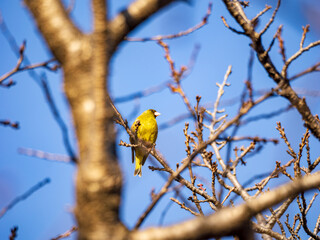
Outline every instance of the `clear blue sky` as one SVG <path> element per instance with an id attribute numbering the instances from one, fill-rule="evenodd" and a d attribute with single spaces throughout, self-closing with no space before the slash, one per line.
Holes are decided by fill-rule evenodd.
<path id="1" fill-rule="evenodd" d="M 75 223 L 72 213 L 75 198 L 74 187 L 75 167 L 70 164 L 53 162 L 25 156 L 18 154 L 17 148 L 31 148 L 53 153 L 66 154 L 59 127 L 54 120 L 39 85 L 26 72 L 12 76 L 17 85 L 10 88 L 0 88 L 0 120 L 7 119 L 20 122 L 20 129 L 16 130 L 6 127 L 0 126 L 0 210 L 11 201 L 47 176 L 52 182 L 14 207 L 0 221 L 0 239 L 6 239 L 10 233 L 10 227 L 19 226 L 18 239 L 49 239 L 71 228 Z M 222 81 L 228 65 L 232 65 L 233 72 L 229 80 L 231 86 L 227 88 L 223 100 L 227 100 L 240 95 L 247 77 L 247 65 L 249 57 L 249 40 L 226 29 L 219 16 L 225 16 L 229 24 L 239 29 L 226 10 L 221 1 L 213 1 L 213 12 L 207 25 L 188 36 L 168 41 L 176 66 L 187 65 L 195 46 L 199 44 L 200 50 L 191 74 L 183 81 L 183 87 L 192 104 L 195 104 L 196 95 L 202 96 L 201 104 L 214 102 L 217 89 L 215 83 Z M 171 79 L 168 63 L 164 59 L 164 51 L 154 42 L 124 42 L 112 60 L 109 85 L 112 97 L 116 98 L 158 85 Z M 133 177 L 134 167 L 131 163 L 131 149 L 119 147 L 118 154 L 124 178 L 123 197 L 121 212 L 121 218 L 130 229 L 150 202 L 150 193 L 153 188 L 158 192 L 165 181 L 158 173 L 148 170 L 151 160 L 144 165 L 142 178 Z M 207 10 L 209 0 L 199 0 L 187 5 L 180 1 L 161 11 L 137 29 L 131 36 L 142 37 L 175 33 L 182 31 L 199 23 Z M 19 45 L 26 39 L 27 45 L 25 53 L 33 64 L 47 60 L 52 56 L 38 32 L 30 15 L 21 0 L 1 0 L 0 7 L 2 17 Z M 275 22 L 265 35 L 264 44 L 268 44 L 280 24 L 284 25 L 283 37 L 285 41 L 288 57 L 298 50 L 303 25 L 313 21 L 305 7 L 316 1 L 305 1 L 291 0 L 283 2 Z M 162 114 L 157 120 L 160 125 L 188 111 L 178 95 L 172 94 L 167 88 L 162 91 L 145 98 L 116 104 L 120 111 L 130 124 L 138 114 L 149 108 L 154 108 Z M 304 131 L 301 117 L 293 110 L 288 113 L 268 120 L 263 120 L 250 124 L 239 132 L 240 135 L 260 136 L 270 138 L 279 138 L 275 128 L 277 120 L 282 122 L 295 149 Z M 238 173 L 240 181 L 244 182 L 256 174 L 272 171 L 276 161 L 288 161 L 289 157 L 285 152 L 283 143 L 276 146 L 270 143 L 266 145 L 261 154 L 249 159 L 246 167 L 241 167 Z M 185 157 L 185 150 L 183 128 L 186 120 L 169 128 L 159 131 L 157 146 L 170 165 L 174 166 Z M 54 73 L 39 69 L 38 74 L 46 73 L 54 99 L 64 120 L 68 124 L 70 138 L 76 151 L 75 138 L 67 102 L 63 93 L 63 81 L 61 71 Z M 76 24 L 85 32 L 90 32 L 91 24 L 90 5 L 89 1 L 77 1 L 72 15 Z M 15 66 L 17 59 L 4 35 L 0 32 L 0 75 L 9 71 Z M 253 83 L 254 89 L 269 89 L 275 86 L 263 70 L 257 61 L 254 61 Z M 293 75 L 319 61 L 319 49 L 306 55 L 291 66 L 289 73 Z M 173 194 L 169 193 L 161 201 L 147 219 L 143 227 L 157 225 Z M 301 91 L 310 90 L 319 91 L 319 74 L 315 73 L 295 82 L 293 86 Z M 189 213 L 172 204 L 163 221 L 165 225 L 192 218 Z M 254 116 L 264 112 L 268 113 L 286 106 L 288 102 L 284 99 L 277 97 L 255 109 L 250 116 Z M 113 16 L 132 1 L 115 1 L 111 1 L 110 16 Z M 262 1 L 251 1 L 252 8 L 246 10 L 251 17 L 264 8 Z M 319 25 L 312 24 L 306 43 L 319 39 Z M 277 41 L 272 51 L 273 59 L 279 70 L 282 64 Z M 208 172 L 196 169 L 196 173 L 199 177 L 199 183 L 210 184 L 210 176 Z M 314 114 L 319 112 L 319 103 L 318 98 L 306 96 Z M 238 105 L 225 106 L 231 118 L 236 112 Z M 128 142 L 128 137 L 119 126 L 118 138 Z M 318 156 L 317 141 L 313 141 L 311 146 L 315 146 L 312 156 Z M 266 14 L 261 27 L 271 15 L 271 11 Z M 184 190 L 184 196 L 189 197 L 191 193 Z M 275 6 L 275 0 L 266 2 Z M 238 144 L 248 146 L 248 142 Z M 211 209 L 205 208 L 208 214 Z M 70 239 L 76 239 L 74 234 Z M 195 128 L 191 122 L 191 129 Z"/>

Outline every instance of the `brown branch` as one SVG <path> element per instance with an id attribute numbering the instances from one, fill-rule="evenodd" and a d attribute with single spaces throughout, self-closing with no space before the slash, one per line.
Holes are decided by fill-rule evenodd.
<path id="1" fill-rule="evenodd" d="M 14 227 L 10 230 L 11 233 L 9 237 L 9 240 L 13 240 L 16 239 L 17 235 L 18 227 L 16 226 Z"/>
<path id="2" fill-rule="evenodd" d="M 169 199 L 176 203 L 183 209 L 189 212 L 195 216 L 201 216 L 200 214 L 194 211 L 187 207 L 186 207 L 185 203 L 182 203 L 178 201 L 178 200 L 174 198 L 171 198 Z"/>
<path id="3" fill-rule="evenodd" d="M 108 18 L 107 13 L 107 4 L 105 0 L 92 0 L 92 4 L 93 22 L 93 28 L 94 34 L 96 34 L 95 39 L 96 41 L 103 40 L 98 38 L 100 38 L 104 37 L 104 33 L 102 32 L 106 31 L 108 23 L 107 18 Z"/>
<path id="4" fill-rule="evenodd" d="M 56 64 L 52 66 L 48 65 L 52 62 L 56 60 L 55 59 L 51 59 L 44 62 L 39 63 L 35 64 L 31 64 L 30 60 L 28 58 L 24 53 L 25 49 L 25 42 L 19 47 L 14 37 L 11 33 L 2 17 L 0 11 L 0 27 L 2 32 L 10 46 L 12 50 L 16 55 L 18 59 L 18 62 L 15 68 L 19 68 L 19 71 L 27 70 L 31 70 L 32 71 L 28 71 L 30 76 L 37 82 L 38 78 L 39 78 L 32 69 L 43 67 L 51 71 L 56 71 L 60 66 Z M 0 86 L 10 87 L 15 83 L 11 80 L 9 80 L 9 83 L 5 84 L 4 83 L 0 84 Z M 26 63 L 24 67 L 20 67 L 22 63 Z M 1 77 L 2 81 L 4 80 L 3 77 Z M 4 77 L 8 79 L 9 76 Z"/>
<path id="5" fill-rule="evenodd" d="M 221 126 L 208 140 L 199 145 L 197 149 L 193 151 L 193 153 L 186 159 L 185 159 L 183 164 L 175 171 L 168 167 L 167 163 L 158 155 L 156 151 L 151 151 L 151 153 L 167 170 L 171 175 L 166 183 L 155 197 L 150 205 L 140 217 L 135 226 L 135 230 L 139 227 L 156 204 L 160 199 L 166 192 L 173 180 L 175 180 L 183 184 L 190 189 L 200 195 L 208 199 L 217 206 L 220 206 L 220 203 L 215 198 L 208 196 L 205 192 L 194 187 L 187 181 L 181 177 L 180 173 L 186 168 L 187 168 L 189 163 L 200 153 L 209 145 L 213 143 L 219 136 L 223 132 L 231 126 L 240 119 L 243 115 L 247 114 L 249 110 L 256 105 L 262 102 L 266 99 L 272 95 L 268 93 L 257 100 L 249 105 L 244 106 L 240 111 L 240 113 L 235 117 Z M 120 120 L 120 122 L 125 128 L 129 135 L 134 137 L 134 135 L 131 131 L 126 122 L 122 118 L 121 114 L 117 110 L 113 104 L 112 105 L 117 115 Z"/>
<path id="6" fill-rule="evenodd" d="M 224 236 L 233 234 L 255 215 L 263 210 L 281 202 L 291 196 L 320 186 L 320 174 L 318 171 L 317 173 L 303 177 L 299 179 L 281 186 L 271 191 L 266 193 L 255 199 L 251 199 L 244 203 L 236 207 L 224 208 L 209 216 L 197 218 L 167 227 L 159 228 L 149 228 L 144 230 L 133 232 L 131 236 L 133 240 L 163 240 L 168 239 L 172 240 L 193 239 L 201 239 Z M 282 236 L 280 239 L 284 239 Z"/>
<path id="7" fill-rule="evenodd" d="M 226 27 L 233 32 L 237 34 L 244 35 L 245 35 L 245 32 L 243 32 L 239 31 L 232 27 L 228 25 L 227 21 L 226 21 L 225 17 L 221 16 L 221 18 L 225 26 Z"/>
<path id="8" fill-rule="evenodd" d="M 266 226 L 267 229 L 272 229 L 275 224 L 277 221 L 278 218 L 279 220 L 288 208 L 295 198 L 297 196 L 293 195 L 295 196 L 290 196 L 277 210 L 275 214 L 271 214 L 273 215 L 268 220 L 268 222 Z"/>
<path id="9" fill-rule="evenodd" d="M 282 69 L 281 74 L 282 76 L 286 77 L 287 73 L 287 70 L 290 64 L 305 52 L 308 51 L 314 47 L 319 46 L 320 44 L 320 40 L 316 41 L 311 43 L 307 46 L 303 48 L 301 48 L 293 55 L 286 61 Z"/>
<path id="10" fill-rule="evenodd" d="M 280 0 L 278 2 L 278 4 L 270 20 L 263 30 L 259 33 L 255 32 L 254 28 L 246 16 L 241 6 L 237 1 L 233 1 L 223 0 L 227 8 L 230 13 L 235 19 L 243 29 L 247 36 L 251 39 L 253 48 L 256 52 L 258 56 L 260 62 L 267 72 L 270 77 L 277 83 L 280 89 L 279 94 L 289 100 L 292 105 L 296 108 L 302 117 L 306 126 L 311 130 L 312 134 L 320 140 L 320 124 L 312 114 L 309 107 L 304 99 L 299 98 L 297 94 L 291 87 L 289 83 L 286 78 L 286 70 L 290 63 L 304 52 L 320 44 L 320 41 L 315 42 L 310 44 L 306 47 L 300 50 L 290 58 L 289 58 L 284 66 L 281 75 L 277 70 L 274 65 L 269 56 L 266 52 L 262 44 L 261 36 L 268 28 L 272 22 L 280 4 Z"/>
<path id="11" fill-rule="evenodd" d="M 179 94 L 182 98 L 190 113 L 195 117 L 195 113 L 190 103 L 190 102 L 182 88 L 181 84 L 181 80 L 184 74 L 187 70 L 187 67 L 183 66 L 178 70 L 175 69 L 175 65 L 173 60 L 170 55 L 169 46 L 169 45 L 160 40 L 157 43 L 164 49 L 165 53 L 165 58 L 169 64 L 171 72 L 171 76 L 174 81 L 174 84 L 168 84 L 169 87 L 172 92 L 175 93 Z"/>
<path id="12" fill-rule="evenodd" d="M 270 54 L 268 53 L 270 52 L 272 47 L 273 47 L 275 40 L 279 34 L 279 33 L 281 30 L 283 26 L 284 25 L 280 25 L 277 30 L 274 36 L 273 37 L 273 38 L 270 44 L 269 45 L 268 49 L 265 51 L 264 55 Z"/>
<path id="13" fill-rule="evenodd" d="M 284 41 L 281 35 L 282 33 L 283 25 L 281 25 L 278 29 L 277 33 L 277 37 L 279 44 L 280 51 L 279 51 L 282 57 L 283 62 L 286 63 L 286 56 L 285 52 Z"/>
<path id="14" fill-rule="evenodd" d="M 222 132 L 232 125 L 236 122 L 254 106 L 258 104 L 270 96 L 269 93 L 259 99 L 255 102 L 242 108 L 240 112 L 235 118 L 224 124 L 211 136 L 209 140 L 206 141 L 199 145 L 197 149 L 186 159 L 184 161 L 183 165 L 181 166 L 175 171 L 168 167 L 166 163 L 155 151 L 151 151 L 151 154 L 169 171 L 171 175 L 167 182 L 153 200 L 152 202 L 146 210 L 140 217 L 135 226 L 135 230 L 139 227 L 156 204 L 160 199 L 166 192 L 173 180 L 175 180 L 183 184 L 193 191 L 197 192 L 199 195 L 204 196 L 209 199 L 218 206 L 221 204 L 214 198 L 207 196 L 203 191 L 193 187 L 191 184 L 183 179 L 180 174 L 184 169 L 188 167 L 189 163 L 201 152 L 206 148 L 206 146 L 214 142 Z M 126 122 L 122 118 L 120 114 L 116 109 L 113 104 L 113 107 L 118 116 L 118 117 L 130 136 L 133 135 Z"/>
<path id="15" fill-rule="evenodd" d="M 256 22 L 259 18 L 260 17 L 265 13 L 272 8 L 271 6 L 267 5 L 266 5 L 264 9 L 258 13 L 255 17 L 251 19 L 251 21 L 253 24 L 256 23 Z"/>
<path id="16" fill-rule="evenodd" d="M 49 183 L 50 183 L 50 179 L 49 178 L 45 178 L 40 182 L 35 185 L 28 190 L 26 192 L 12 200 L 9 204 L 0 211 L 0 218 L 1 218 L 11 209 L 17 204 L 22 201 L 27 199 L 29 197 L 35 192 Z"/>
<path id="17" fill-rule="evenodd" d="M 303 228 L 307 234 L 313 238 L 314 239 L 319 240 L 320 238 L 320 237 L 316 235 L 312 232 L 310 230 L 307 225 L 307 220 L 306 215 L 308 210 L 307 208 L 306 201 L 304 195 L 304 193 L 301 193 L 302 204 L 302 208 L 300 205 L 299 207 L 302 217 L 302 224 Z M 299 200 L 297 198 L 297 200 L 299 204 Z M 310 202 L 311 204 L 313 203 L 311 202 Z"/>
<path id="18" fill-rule="evenodd" d="M 165 185 L 161 190 L 155 197 L 152 202 L 149 206 L 141 216 L 136 224 L 135 228 L 139 227 L 156 204 L 165 193 L 173 180 L 175 180 L 186 186 L 186 187 L 207 199 L 214 204 L 219 205 L 219 204 L 215 198 L 209 196 L 206 192 L 195 187 L 189 182 L 187 181 L 180 175 L 175 176 L 178 170 L 176 172 L 171 169 L 163 158 L 156 150 L 152 150 L 150 153 L 159 161 L 162 166 L 164 166 L 164 171 L 170 172 L 171 176 Z M 110 99 L 109 100 L 111 105 L 117 118 L 117 123 L 123 126 L 131 138 L 135 139 L 135 136 L 128 125 L 127 121 L 122 118 L 122 116 L 114 105 Z M 195 150 L 185 162 L 192 161 L 197 154 L 204 148 L 209 144 L 203 143 L 200 147 L 200 149 Z M 179 171 L 183 171 L 187 167 L 186 163 L 181 167 L 179 169 Z M 141 145 L 147 150 L 149 147 Z"/>
<path id="19" fill-rule="evenodd" d="M 49 70 L 52 71 L 56 71 L 59 67 L 58 65 L 50 66 L 49 64 L 56 61 L 57 60 L 53 58 L 49 60 L 39 63 L 37 63 L 25 66 L 22 67 L 21 64 L 23 63 L 24 57 L 24 51 L 19 50 L 21 55 L 14 69 L 13 69 L 9 72 L 1 76 L 0 77 L 0 84 L 3 85 L 3 82 L 9 78 L 16 74 L 24 71 L 29 70 L 40 68 L 44 68 Z M 23 48 L 24 50 L 24 47 Z"/>
<path id="20" fill-rule="evenodd" d="M 53 240 L 57 240 L 65 238 L 70 236 L 73 232 L 78 231 L 78 227 L 74 226 L 73 227 L 64 233 L 57 236 L 57 237 L 50 239 Z"/>
<path id="21" fill-rule="evenodd" d="M 55 71 L 60 66 L 55 65 L 51 68 L 48 64 L 56 59 L 52 59 L 42 63 L 36 64 L 31 64 L 28 58 L 24 53 L 25 49 L 25 42 L 18 50 L 18 46 L 15 39 L 10 32 L 2 18 L 0 22 L 1 29 L 6 37 L 14 52 L 18 56 L 21 62 L 24 61 L 26 64 L 26 66 L 21 68 L 19 63 L 17 66 L 18 69 L 29 70 L 29 74 L 33 79 L 41 88 L 45 96 L 50 110 L 61 131 L 64 145 L 66 149 L 72 160 L 72 161 L 76 162 L 76 156 L 73 151 L 71 145 L 69 138 L 68 131 L 67 127 L 61 116 L 59 111 L 54 101 L 45 75 L 39 76 L 34 70 L 35 68 L 40 67 L 44 67 L 50 70 Z M 9 86 L 13 83 L 11 81 L 6 85 Z"/>
<path id="22" fill-rule="evenodd" d="M 191 183 L 182 178 L 180 174 L 197 155 L 205 149 L 208 145 L 212 143 L 217 139 L 219 135 L 235 123 L 253 107 L 258 104 L 262 102 L 267 98 L 271 96 L 269 92 L 263 96 L 254 102 L 250 105 L 243 107 L 238 115 L 231 120 L 222 125 L 208 140 L 199 145 L 197 149 L 193 151 L 193 153 L 186 159 L 184 161 L 183 165 L 178 168 L 177 171 L 173 171 L 159 155 L 155 151 L 151 151 L 151 153 L 167 170 L 171 175 L 168 180 L 152 203 L 149 206 L 143 215 L 139 219 L 136 225 L 136 228 L 140 226 L 147 215 L 150 212 L 157 202 L 164 194 L 170 185 L 173 180 L 175 180 L 183 184 L 191 190 L 204 197 L 209 200 L 217 206 L 220 207 L 220 204 L 215 197 L 210 197 L 203 191 L 193 187 Z M 130 136 L 133 135 L 127 125 L 126 129 Z M 122 118 L 119 112 L 118 118 Z M 127 124 L 122 120 L 123 124 Z"/>
<path id="23" fill-rule="evenodd" d="M 273 22 L 278 10 L 280 6 L 281 0 L 278 0 L 277 5 L 270 19 L 267 24 L 266 24 L 264 28 L 259 34 L 260 36 L 265 33 Z"/>
<path id="24" fill-rule="evenodd" d="M 19 129 L 20 127 L 19 122 L 12 122 L 9 120 L 0 120 L 0 125 L 7 126 L 8 126 L 14 129 Z"/>
<path id="25" fill-rule="evenodd" d="M 304 48 L 303 47 L 307 32 L 309 32 L 310 25 L 308 25 L 310 24 L 306 25 L 306 27 L 302 27 L 303 31 L 303 32 L 300 44 L 300 49 Z"/>
<path id="26" fill-rule="evenodd" d="M 168 35 L 160 35 L 152 37 L 141 38 L 129 37 L 125 37 L 124 39 L 128 41 L 138 41 L 142 42 L 147 41 L 157 41 L 161 40 L 178 38 L 184 36 L 188 35 L 193 32 L 201 28 L 208 23 L 208 18 L 210 17 L 212 9 L 212 2 L 209 2 L 209 3 L 206 15 L 205 15 L 200 23 L 184 31 L 179 32 L 179 33 Z"/>
<path id="27" fill-rule="evenodd" d="M 232 192 L 234 192 L 235 188 L 234 186 L 232 189 L 230 189 L 224 199 L 222 200 L 221 205 L 223 205 L 227 199 L 228 199 Z"/>
<path id="28" fill-rule="evenodd" d="M 311 165 L 310 167 L 309 165 L 309 171 L 311 171 L 315 169 L 316 167 L 316 165 L 317 167 L 320 162 L 320 157 L 318 157 Z"/>
<path id="29" fill-rule="evenodd" d="M 274 238 L 278 240 L 287 240 L 287 238 L 276 232 L 272 231 L 272 230 L 261 226 L 253 222 L 253 227 L 252 227 L 255 232 L 258 233 L 265 234 Z"/>
<path id="30" fill-rule="evenodd" d="M 272 207 L 269 208 L 269 209 L 272 215 L 279 226 L 281 231 L 282 236 L 285 236 L 286 235 L 283 225 L 278 217 L 274 211 Z"/>
<path id="31" fill-rule="evenodd" d="M 117 159 L 115 139 L 115 132 L 113 118 L 113 112 L 110 105 L 105 101 L 108 97 L 108 68 L 111 57 L 110 51 L 112 39 L 111 31 L 108 31 L 109 25 L 107 21 L 107 9 L 106 0 L 92 0 L 93 30 L 92 34 L 82 34 L 73 24 L 61 1 L 55 0 L 25 0 L 26 4 L 34 16 L 40 30 L 53 54 L 63 67 L 64 87 L 70 106 L 78 142 L 79 154 L 79 161 L 76 182 L 76 204 L 75 213 L 79 228 L 79 239 L 101 238 L 101 234 L 107 239 L 124 239 L 128 231 L 119 218 L 119 213 L 122 183 L 122 176 Z"/>
<path id="32" fill-rule="evenodd" d="M 243 158 L 252 150 L 254 150 L 255 146 L 255 141 L 254 141 L 252 142 L 251 142 L 249 146 L 243 150 L 243 151 L 240 156 L 237 156 L 232 165 L 231 168 L 232 169 L 236 168 L 236 167 L 241 159 L 242 162 L 242 158 Z"/>
<path id="33" fill-rule="evenodd" d="M 21 65 L 23 61 L 25 45 L 26 45 L 26 42 L 24 41 L 19 50 L 19 57 L 16 65 L 14 69 L 0 77 L 0 83 L 14 74 L 19 70 Z"/>
<path id="34" fill-rule="evenodd" d="M 312 233 L 317 234 L 318 234 L 319 230 L 320 230 L 319 225 L 320 227 L 320 214 L 317 219 L 317 221 L 315 225 L 314 232 Z"/>
<path id="35" fill-rule="evenodd" d="M 171 170 L 170 173 L 171 174 L 166 182 L 159 192 L 153 199 L 152 203 L 148 206 L 144 213 L 140 216 L 137 222 L 134 227 L 135 230 L 139 228 L 148 215 L 154 207 L 162 197 L 168 190 L 168 189 L 173 181 L 177 179 L 181 178 L 180 173 L 186 169 L 189 165 L 190 163 L 202 149 L 203 148 L 207 146 L 208 145 L 206 145 L 201 148 L 200 147 L 191 154 L 184 162 L 180 167 L 178 167 L 176 171 Z M 162 162 L 162 158 L 160 162 L 160 163 L 166 167 L 164 168 L 168 168 L 168 166 Z M 153 151 L 150 153 L 154 156 L 155 156 L 155 152 Z M 157 160 L 159 160 L 159 156 L 158 158 L 156 157 Z M 197 189 L 194 187 L 193 185 L 193 189 Z M 200 190 L 204 193 L 205 191 Z"/>
<path id="36" fill-rule="evenodd" d="M 270 138 L 263 138 L 256 136 L 257 137 L 243 136 L 235 136 L 231 138 L 227 137 L 228 138 L 218 138 L 218 140 L 223 140 L 228 142 L 241 141 L 247 140 L 248 141 L 260 142 L 264 143 L 271 142 L 275 144 L 278 144 L 279 140 L 278 139 Z"/>
<path id="37" fill-rule="evenodd" d="M 297 160 L 297 155 L 293 149 L 292 148 L 289 141 L 286 136 L 284 129 L 284 127 L 283 129 L 280 122 L 277 122 L 277 126 L 276 128 L 279 132 L 281 136 L 281 137 L 285 142 L 288 148 L 287 153 L 288 151 L 288 154 L 296 160 Z"/>
<path id="38" fill-rule="evenodd" d="M 123 41 L 126 36 L 139 25 L 143 22 L 161 9 L 175 1 L 173 0 L 137 0 L 132 2 L 129 6 L 110 21 L 110 32 L 113 39 L 112 45 L 110 51 L 114 52 L 119 44 Z"/>
<path id="39" fill-rule="evenodd" d="M 46 160 L 53 161 L 61 162 L 70 163 L 72 162 L 72 158 L 70 156 L 57 154 L 55 153 L 51 153 L 33 149 L 27 148 L 19 148 L 18 151 L 18 153 L 24 155 L 32 157 L 34 157 Z"/>
<path id="40" fill-rule="evenodd" d="M 234 187 L 234 192 L 241 196 L 243 200 L 247 201 L 251 199 L 252 198 L 248 193 L 242 186 L 239 182 L 236 176 L 236 175 L 231 173 L 230 168 L 225 162 L 222 158 L 218 148 L 216 142 L 213 142 L 211 145 L 214 150 L 216 157 L 218 161 L 221 166 L 223 171 L 223 175 L 227 177 L 230 181 Z M 259 213 L 256 217 L 258 221 L 259 225 L 264 226 L 265 224 L 265 220 L 263 216 Z"/>
<path id="41" fill-rule="evenodd" d="M 161 130 L 174 126 L 176 124 L 193 117 L 192 114 L 188 113 L 183 113 L 185 114 L 182 114 L 166 122 L 161 124 L 158 126 L 160 130 Z"/>
<path id="42" fill-rule="evenodd" d="M 290 227 L 289 220 L 289 213 L 288 215 L 287 213 L 286 218 L 285 224 L 288 230 L 291 235 L 291 239 L 292 238 L 296 240 L 297 239 L 301 240 L 300 238 L 291 226 Z"/>
<path id="43" fill-rule="evenodd" d="M 288 79 L 290 81 L 294 80 L 300 77 L 305 75 L 316 71 L 320 71 L 320 62 L 316 63 L 316 64 L 301 72 L 293 76 Z"/>
<path id="44" fill-rule="evenodd" d="M 55 0 L 49 0 L 45 1 L 41 0 L 25 0 L 26 5 L 28 6 L 37 22 L 39 30 L 40 30 L 53 53 L 57 60 L 61 63 L 65 62 L 71 57 L 70 53 L 74 55 L 76 51 L 80 56 L 81 46 L 84 42 L 84 37 L 80 31 L 76 27 L 72 22 L 68 15 L 67 11 L 64 7 L 61 1 Z M 81 59 L 79 55 L 79 60 Z"/>
<path id="45" fill-rule="evenodd" d="M 157 93 L 167 88 L 169 84 L 172 81 L 167 81 L 160 84 L 137 92 L 120 97 L 116 97 L 113 101 L 115 104 L 133 100 L 136 99 L 138 99 L 149 96 L 155 93 Z M 199 47 L 200 46 L 196 45 L 192 54 L 189 61 L 187 69 L 188 73 L 187 72 L 184 74 L 188 74 L 193 67 L 197 56 L 199 51 Z"/>

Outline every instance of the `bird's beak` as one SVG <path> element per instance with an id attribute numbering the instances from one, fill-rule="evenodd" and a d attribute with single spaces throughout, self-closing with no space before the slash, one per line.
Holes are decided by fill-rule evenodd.
<path id="1" fill-rule="evenodd" d="M 154 112 L 154 116 L 156 117 L 160 115 L 162 115 L 158 112 Z"/>

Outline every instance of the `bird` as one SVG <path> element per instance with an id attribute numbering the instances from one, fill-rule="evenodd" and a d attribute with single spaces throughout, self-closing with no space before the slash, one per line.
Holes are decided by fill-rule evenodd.
<path id="1" fill-rule="evenodd" d="M 156 141 L 158 133 L 158 127 L 156 117 L 160 115 L 160 113 L 153 109 L 145 110 L 140 116 L 139 115 L 132 125 L 131 128 L 132 133 L 135 134 L 136 138 L 142 141 L 144 145 L 150 148 L 153 147 Z M 140 178 L 142 175 L 142 168 L 150 152 L 142 147 L 132 147 L 132 162 L 133 164 L 135 159 L 135 164 L 134 176 L 139 175 Z M 130 144 L 137 144 L 132 137 L 130 137 Z M 134 157 L 135 154 L 135 158 Z"/>

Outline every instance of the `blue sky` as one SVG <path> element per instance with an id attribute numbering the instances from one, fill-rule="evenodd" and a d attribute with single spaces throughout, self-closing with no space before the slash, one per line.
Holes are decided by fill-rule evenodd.
<path id="1" fill-rule="evenodd" d="M 16 130 L 6 127 L 0 126 L 0 193 L 0 209 L 5 206 L 13 199 L 46 177 L 51 179 L 50 183 L 10 210 L 0 221 L 0 239 L 6 239 L 14 225 L 19 227 L 18 234 L 21 239 L 49 239 L 71 228 L 75 223 L 72 213 L 74 205 L 74 187 L 75 167 L 71 164 L 52 162 L 18 154 L 17 149 L 21 147 L 37 149 L 48 152 L 66 154 L 60 130 L 53 118 L 40 87 L 26 72 L 12 76 L 16 84 L 8 89 L 0 87 L 0 119 L 7 119 L 20 122 L 20 129 Z M 221 1 L 213 1 L 213 11 L 206 26 L 188 36 L 173 40 L 167 41 L 177 68 L 183 65 L 187 65 L 196 45 L 200 46 L 198 56 L 189 76 L 183 80 L 182 86 L 193 106 L 197 95 L 202 96 L 201 104 L 211 103 L 215 101 L 217 89 L 215 83 L 222 81 L 228 66 L 232 65 L 233 72 L 229 79 L 231 86 L 225 90 L 224 101 L 240 95 L 247 77 L 247 67 L 250 51 L 249 40 L 243 36 L 235 34 L 225 28 L 220 17 L 225 16 L 229 24 L 239 29 L 226 10 Z M 115 99 L 154 86 L 170 80 L 170 69 L 164 58 L 164 51 L 154 42 L 123 42 L 112 59 L 109 83 L 111 96 Z M 150 202 L 150 189 L 160 190 L 165 180 L 157 173 L 149 170 L 150 161 L 143 167 L 143 178 L 133 177 L 134 167 L 131 163 L 131 149 L 118 146 L 118 155 L 124 177 L 123 198 L 121 210 L 121 218 L 130 229 Z M 178 2 L 162 10 L 133 32 L 130 36 L 143 37 L 181 32 L 199 23 L 207 11 L 209 0 L 199 0 L 189 4 Z M 7 1 L 0 1 L 1 14 L 19 46 L 26 39 L 26 54 L 32 63 L 42 62 L 49 59 L 51 55 L 38 32 L 28 11 L 20 0 Z M 305 5 L 313 2 L 292 1 L 283 1 L 277 18 L 264 37 L 263 42 L 267 46 L 279 25 L 283 23 L 283 34 L 288 57 L 298 50 L 303 25 L 312 22 L 306 14 Z M 157 120 L 159 125 L 187 112 L 186 108 L 181 98 L 167 89 L 142 99 L 117 104 L 118 109 L 131 124 L 137 115 L 131 116 L 135 112 L 140 113 L 149 108 L 154 108 L 162 114 Z M 271 138 L 279 137 L 275 127 L 278 120 L 287 131 L 289 139 L 296 150 L 304 130 L 301 118 L 294 109 L 287 113 L 271 119 L 255 122 L 240 130 L 238 134 Z M 272 171 L 276 161 L 289 161 L 289 156 L 284 152 L 285 146 L 282 142 L 278 145 L 266 144 L 261 154 L 248 159 L 247 166 L 238 169 L 238 177 L 242 183 L 256 174 Z M 189 118 L 170 128 L 158 131 L 157 147 L 172 167 L 185 157 L 185 150 L 183 130 L 185 121 L 190 121 L 191 130 L 195 127 Z M 45 72 L 55 101 L 64 120 L 68 124 L 70 140 L 76 151 L 75 137 L 68 105 L 63 92 L 63 81 L 61 71 L 54 73 L 38 69 L 37 74 Z M 72 16 L 75 22 L 84 32 L 89 33 L 91 28 L 90 1 L 77 1 Z M 1 32 L 0 37 L 0 76 L 15 67 L 17 58 L 11 49 L 5 37 Z M 255 59 L 253 74 L 253 85 L 255 89 L 269 89 L 276 86 Z M 290 67 L 289 74 L 293 75 L 319 61 L 319 48 L 307 53 Z M 173 203 L 162 221 L 165 225 L 193 218 L 189 214 Z M 143 227 L 157 225 L 173 194 L 169 193 L 160 202 L 147 219 Z M 285 99 L 277 97 L 254 109 L 249 116 L 271 112 L 289 104 Z M 294 82 L 293 86 L 297 89 L 318 91 L 320 87 L 318 82 L 319 74 L 315 73 Z M 110 16 L 112 17 L 132 1 L 110 1 Z M 251 18 L 265 7 L 262 1 L 251 1 L 252 8 L 245 10 Z M 306 44 L 319 39 L 319 26 L 311 25 L 311 30 L 306 39 Z M 282 62 L 281 57 L 278 53 L 278 43 L 276 42 L 271 54 L 277 68 L 281 70 Z M 319 112 L 318 98 L 305 96 L 314 114 Z M 201 184 L 210 183 L 209 173 L 196 168 L 195 173 L 202 177 Z M 239 105 L 225 106 L 230 118 L 236 113 Z M 118 125 L 118 140 L 128 141 L 128 137 Z M 314 146 L 313 157 L 318 157 L 317 140 L 312 139 L 311 146 Z M 270 10 L 260 24 L 260 28 L 272 14 Z M 269 187 L 283 183 L 287 179 L 280 179 Z M 191 192 L 183 191 L 186 197 L 190 196 Z M 267 2 L 275 7 L 275 0 Z M 248 146 L 248 142 L 238 144 Z M 211 209 L 205 208 L 208 215 Z M 74 234 L 70 239 L 76 239 Z"/>

